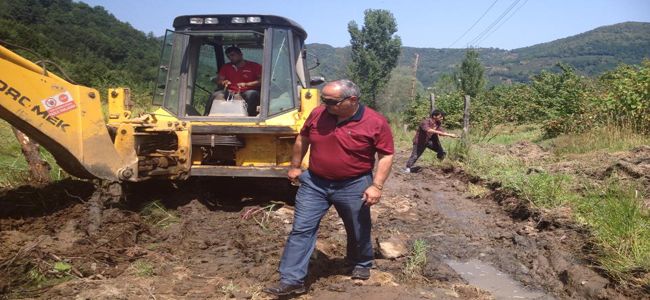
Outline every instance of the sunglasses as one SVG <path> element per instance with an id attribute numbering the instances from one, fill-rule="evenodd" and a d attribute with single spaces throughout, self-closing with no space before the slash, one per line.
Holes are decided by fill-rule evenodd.
<path id="1" fill-rule="evenodd" d="M 329 106 L 334 106 L 338 105 L 351 97 L 348 97 L 344 98 L 340 100 L 330 99 L 325 98 L 321 97 L 321 102 Z"/>

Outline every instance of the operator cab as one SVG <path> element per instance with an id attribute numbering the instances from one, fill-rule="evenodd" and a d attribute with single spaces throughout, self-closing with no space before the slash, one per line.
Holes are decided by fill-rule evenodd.
<path id="1" fill-rule="evenodd" d="M 305 64 L 304 43 L 306 32 L 296 23 L 288 19 L 276 16 L 256 15 L 196 15 L 177 17 L 174 21 L 174 31 L 167 30 L 163 46 L 157 84 L 154 96 L 154 104 L 159 105 L 177 118 L 195 121 L 209 121 L 248 122 L 265 120 L 300 107 L 300 88 L 309 88 L 310 80 Z M 215 83 L 215 79 L 220 69 L 229 62 L 225 50 L 232 46 L 240 48 L 244 59 L 261 65 L 261 82 L 259 86 L 259 106 L 247 110 L 247 104 L 235 93 L 228 98 L 215 96 L 215 91 L 225 89 Z"/>

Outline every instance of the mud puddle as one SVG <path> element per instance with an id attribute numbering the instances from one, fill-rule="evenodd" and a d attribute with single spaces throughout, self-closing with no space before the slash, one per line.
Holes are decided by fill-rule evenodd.
<path id="1" fill-rule="evenodd" d="M 528 289 L 522 286 L 519 282 L 492 266 L 476 259 L 472 259 L 464 262 L 448 259 L 443 261 L 471 285 L 475 286 L 483 290 L 490 292 L 495 299 L 556 299 L 542 292 Z"/>

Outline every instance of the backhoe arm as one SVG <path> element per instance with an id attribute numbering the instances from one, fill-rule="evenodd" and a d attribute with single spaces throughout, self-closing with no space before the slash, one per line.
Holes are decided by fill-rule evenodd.
<path id="1" fill-rule="evenodd" d="M 79 178 L 96 178 L 112 180 L 120 180 L 122 172 L 132 172 L 133 168 L 137 168 L 137 157 L 133 151 L 117 151 L 109 134 L 102 112 L 99 94 L 96 90 L 71 83 L 35 64 L 0 45 L 0 117 L 33 139 L 50 152 L 65 171 Z"/>

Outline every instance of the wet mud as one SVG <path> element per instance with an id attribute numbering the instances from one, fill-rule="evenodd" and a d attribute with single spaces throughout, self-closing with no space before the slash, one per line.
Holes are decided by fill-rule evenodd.
<path id="1" fill-rule="evenodd" d="M 182 183 L 155 182 L 127 187 L 127 203 L 104 209 L 102 226 L 97 236 L 89 236 L 85 230 L 88 222 L 86 199 L 92 194 L 93 184 L 76 181 L 55 184 L 43 190 L 19 189 L 0 194 L 0 298 L 79 299 L 273 299 L 261 291 L 263 287 L 278 280 L 277 267 L 293 218 L 292 189 L 285 180 L 198 179 Z M 468 194 L 468 183 L 484 184 L 458 170 L 425 167 L 415 174 L 398 173 L 408 153 L 398 153 L 392 177 L 386 184 L 384 196 L 372 213 L 376 255 L 376 267 L 368 281 L 350 280 L 350 267 L 343 261 L 346 238 L 342 223 L 332 208 L 322 220 L 316 249 L 311 259 L 307 294 L 293 297 L 297 299 L 643 299 L 650 295 L 641 290 L 628 290 L 598 273 L 588 260 L 587 231 L 563 216 L 548 216 L 530 209 L 515 197 L 501 192 L 497 187 L 485 197 L 475 198 Z M 423 247 L 424 260 L 410 270 L 416 254 L 412 249 L 416 243 Z M 156 200 L 159 217 L 153 218 L 146 212 Z"/>

